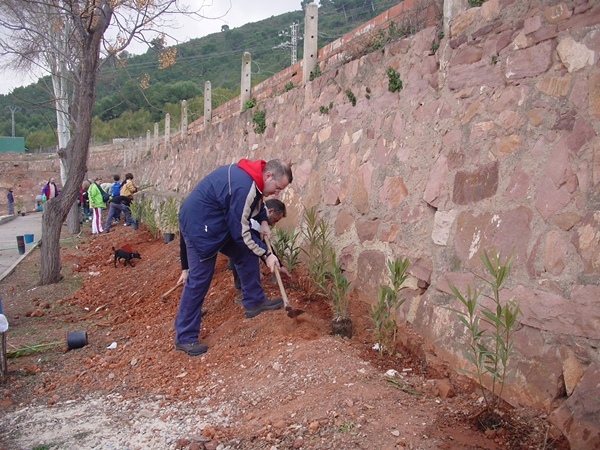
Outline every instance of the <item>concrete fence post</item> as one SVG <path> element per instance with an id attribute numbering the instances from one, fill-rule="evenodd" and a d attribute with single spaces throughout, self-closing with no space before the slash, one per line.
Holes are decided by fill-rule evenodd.
<path id="1" fill-rule="evenodd" d="M 188 119 L 187 102 L 186 100 L 182 100 L 181 121 L 181 136 L 184 137 L 187 135 L 188 123 Z"/>
<path id="2" fill-rule="evenodd" d="M 170 115 L 168 112 L 165 116 L 165 126 L 164 135 L 165 145 L 167 145 L 169 143 L 170 139 Z"/>
<path id="3" fill-rule="evenodd" d="M 251 83 L 251 54 L 248 52 L 244 52 L 242 60 L 241 77 L 240 106 L 240 111 L 242 111 L 245 103 L 250 99 Z"/>
<path id="4" fill-rule="evenodd" d="M 148 153 L 150 152 L 151 142 L 151 134 L 150 130 L 147 130 L 146 137 L 146 153 Z"/>
<path id="5" fill-rule="evenodd" d="M 212 120 L 212 93 L 211 84 L 210 80 L 205 82 L 204 97 L 205 101 L 204 102 L 204 126 L 211 124 Z"/>
<path id="6" fill-rule="evenodd" d="M 446 36 L 450 36 L 450 32 L 449 25 L 453 18 L 460 13 L 464 11 L 469 8 L 468 0 L 444 0 L 443 5 L 443 29 Z"/>
<path id="7" fill-rule="evenodd" d="M 158 147 L 159 133 L 159 127 L 158 123 L 154 123 L 154 134 L 153 151 L 156 151 Z"/>
<path id="8" fill-rule="evenodd" d="M 318 29 L 318 7 L 315 3 L 311 3 L 306 6 L 305 19 L 304 51 L 303 62 L 303 84 L 306 84 L 310 79 L 310 74 L 315 68 L 318 63 L 318 43 L 317 39 Z"/>

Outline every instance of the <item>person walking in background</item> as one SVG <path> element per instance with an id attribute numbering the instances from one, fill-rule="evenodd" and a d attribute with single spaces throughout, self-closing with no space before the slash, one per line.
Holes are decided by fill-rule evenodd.
<path id="1" fill-rule="evenodd" d="M 111 190 L 111 196 L 116 197 L 120 195 L 121 182 L 119 181 L 120 179 L 120 175 L 116 174 L 113 177 L 114 182 L 113 182 Z"/>
<path id="2" fill-rule="evenodd" d="M 129 173 L 128 172 L 125 176 L 125 181 L 121 184 L 120 191 L 120 195 L 123 196 L 130 196 L 132 199 L 134 194 L 138 191 L 137 187 L 133 184 L 133 178 L 134 178 L 133 174 Z"/>
<path id="3" fill-rule="evenodd" d="M 101 221 L 102 217 L 101 218 L 102 209 L 106 208 L 106 204 L 103 199 L 102 192 L 100 185 L 101 181 L 101 177 L 96 177 L 94 181 L 88 189 L 88 196 L 92 213 L 92 234 L 99 234 L 103 232 Z"/>
<path id="4" fill-rule="evenodd" d="M 14 198 L 12 189 L 9 189 L 7 194 L 8 206 L 8 215 L 13 215 L 14 213 Z"/>
<path id="5" fill-rule="evenodd" d="M 129 207 L 131 203 L 132 199 L 126 196 L 117 196 L 111 198 L 109 204 L 109 209 L 107 217 L 105 223 L 105 231 L 108 232 L 113 218 L 118 217 L 122 211 L 125 216 L 125 226 L 129 226 L 131 219 Z"/>
<path id="6" fill-rule="evenodd" d="M 233 258 L 240 279 L 243 294 L 242 303 L 247 318 L 254 317 L 265 311 L 279 309 L 283 303 L 281 298 L 267 299 L 260 278 L 259 257 L 263 260 L 272 272 L 280 264 L 276 256 L 267 251 L 265 244 L 250 231 L 250 220 L 253 216 L 260 224 L 260 233 L 267 236 L 271 234 L 262 197 L 281 192 L 293 179 L 290 166 L 279 160 L 270 161 L 241 159 L 238 163 L 217 168 L 200 181 L 184 201 L 179 212 L 180 233 L 185 245 L 185 253 L 189 267 L 175 320 L 175 349 L 183 351 L 192 357 L 207 352 L 208 346 L 199 342 L 202 306 L 213 277 L 216 259 L 219 252 Z"/>
<path id="7" fill-rule="evenodd" d="M 122 183 L 118 180 L 120 180 L 120 175 L 116 174 L 113 177 L 113 183 L 111 187 L 110 193 L 113 198 L 120 196 L 120 188 Z M 114 211 L 113 219 L 116 223 L 120 221 L 121 211 L 122 210 L 118 209 Z M 109 210 L 109 217 L 110 215 L 110 208 Z M 111 201 L 112 203 L 112 198 Z"/>
<path id="8" fill-rule="evenodd" d="M 82 201 L 84 219 L 86 222 L 90 222 L 91 213 L 88 192 L 88 190 L 91 184 L 90 180 L 84 180 L 82 184 L 82 191 L 83 189 L 82 195 L 83 203 Z"/>
<path id="9" fill-rule="evenodd" d="M 46 197 L 46 201 L 59 195 L 59 190 L 55 183 L 55 178 L 51 177 L 47 183 L 43 186 L 41 194 Z"/>

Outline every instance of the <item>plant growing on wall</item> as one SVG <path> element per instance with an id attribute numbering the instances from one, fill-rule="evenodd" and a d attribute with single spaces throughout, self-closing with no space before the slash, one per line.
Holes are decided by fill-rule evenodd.
<path id="1" fill-rule="evenodd" d="M 245 111 L 254 107 L 257 105 L 256 99 L 252 98 L 249 99 L 245 101 L 243 106 L 242 111 Z"/>
<path id="2" fill-rule="evenodd" d="M 319 112 L 322 114 L 327 114 L 333 107 L 333 102 L 330 102 L 329 105 L 320 106 L 319 108 Z"/>
<path id="3" fill-rule="evenodd" d="M 318 63 L 317 63 L 314 68 L 313 71 L 310 72 L 309 77 L 309 81 L 312 81 L 322 75 L 321 69 Z"/>
<path id="4" fill-rule="evenodd" d="M 349 101 L 351 102 L 352 106 L 356 106 L 356 101 L 357 101 L 356 97 L 352 91 L 348 89 L 345 92 L 346 95 Z"/>
<path id="5" fill-rule="evenodd" d="M 499 291 L 512 269 L 513 259 L 512 254 L 503 262 L 500 254 L 493 250 L 491 258 L 485 250 L 481 258 L 489 277 L 485 278 L 477 276 L 487 286 L 489 290 L 478 290 L 469 285 L 464 296 L 455 286 L 451 286 L 452 292 L 462 305 L 462 309 L 447 308 L 455 313 L 467 330 L 466 341 L 461 344 L 464 348 L 463 354 L 473 366 L 473 370 L 456 369 L 460 372 L 469 374 L 476 379 L 484 399 L 488 420 L 500 403 L 502 392 L 506 379 L 509 374 L 508 368 L 509 360 L 513 353 L 514 340 L 513 336 L 517 318 L 520 313 L 520 305 L 514 297 L 504 302 L 500 300 Z M 484 387 L 486 375 L 491 378 L 490 388 L 491 398 L 487 395 Z M 481 295 L 491 301 L 491 308 L 478 302 Z"/>
<path id="6" fill-rule="evenodd" d="M 386 72 L 388 79 L 388 91 L 393 92 L 399 91 L 403 89 L 403 84 L 400 78 L 400 74 L 394 69 L 390 66 L 387 67 Z"/>
<path id="7" fill-rule="evenodd" d="M 389 276 L 392 286 L 382 285 L 379 286 L 377 303 L 371 305 L 370 318 L 375 328 L 375 334 L 377 341 L 380 354 L 387 353 L 392 354 L 395 348 L 397 327 L 396 316 L 399 307 L 405 302 L 405 298 L 399 299 L 398 296 L 399 291 L 408 276 L 406 271 L 410 263 L 409 259 L 398 258 L 393 261 L 388 261 Z"/>
<path id="8" fill-rule="evenodd" d="M 251 118 L 254 125 L 253 126 L 254 131 L 258 134 L 262 134 L 266 129 L 266 120 L 265 122 L 266 111 L 264 110 L 257 110 L 252 114 Z"/>
<path id="9" fill-rule="evenodd" d="M 292 81 L 287 81 L 289 82 L 285 83 L 284 88 L 283 87 L 284 92 L 287 92 L 294 88 L 294 85 Z"/>

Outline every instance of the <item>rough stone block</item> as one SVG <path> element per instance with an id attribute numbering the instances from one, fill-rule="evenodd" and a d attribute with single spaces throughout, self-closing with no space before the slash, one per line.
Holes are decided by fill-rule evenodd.
<path id="1" fill-rule="evenodd" d="M 593 50 L 587 48 L 586 44 L 575 42 L 572 37 L 567 37 L 562 39 L 557 46 L 557 52 L 562 62 L 570 73 L 578 71 L 586 67 L 594 64 L 595 54 Z"/>
<path id="2" fill-rule="evenodd" d="M 572 80 L 572 76 L 565 76 L 563 77 L 548 77 L 540 79 L 536 85 L 539 90 L 551 96 L 556 97 L 563 97 L 567 95 L 569 91 L 571 84 Z"/>
<path id="3" fill-rule="evenodd" d="M 525 264 L 531 236 L 531 229 L 532 211 L 524 206 L 520 206 L 513 210 L 486 212 L 476 216 L 470 211 L 460 212 L 456 222 L 454 240 L 454 246 L 457 256 L 467 268 L 482 268 L 479 256 L 484 250 L 490 251 L 494 249 L 504 255 L 514 254 L 515 262 L 515 271 L 520 264 Z"/>
<path id="4" fill-rule="evenodd" d="M 434 165 L 430 173 L 423 199 L 429 204 L 430 204 L 436 208 L 439 204 L 440 197 L 445 185 L 445 176 L 448 168 L 447 165 L 447 159 L 445 155 L 440 155 Z"/>
<path id="5" fill-rule="evenodd" d="M 517 51 L 512 55 L 507 58 L 506 68 L 506 78 L 513 80 L 518 79 L 533 77 L 545 72 L 551 67 L 552 61 L 552 42 L 545 41 L 532 47 Z"/>
<path id="6" fill-rule="evenodd" d="M 600 390 L 600 370 L 596 364 L 590 364 L 570 397 L 549 416 L 549 421 L 561 430 L 569 442 L 571 449 L 600 449 L 600 403 L 596 395 L 589 395 Z"/>
<path id="7" fill-rule="evenodd" d="M 549 7 L 545 11 L 545 17 L 550 23 L 554 23 L 562 21 L 571 17 L 572 13 L 568 8 L 564 2 L 559 3 L 559 4 Z"/>
<path id="8" fill-rule="evenodd" d="M 352 224 L 354 223 L 354 219 L 346 210 L 342 209 L 338 214 L 334 224 L 334 231 L 336 235 L 343 234 L 351 229 Z"/>
<path id="9" fill-rule="evenodd" d="M 600 246 L 598 246 L 598 241 L 600 234 L 600 212 L 594 211 L 587 214 L 578 225 L 573 234 L 572 242 L 583 261 L 585 273 L 600 273 Z"/>
<path id="10" fill-rule="evenodd" d="M 505 85 L 505 79 L 500 64 L 493 65 L 486 61 L 481 61 L 474 64 L 467 64 L 451 67 L 448 72 L 448 87 L 452 90 L 462 89 L 468 87 L 475 86 L 479 88 L 483 86 L 495 87 Z"/>
<path id="11" fill-rule="evenodd" d="M 547 272 L 558 277 L 563 272 L 565 265 L 565 259 L 568 249 L 569 244 L 567 240 L 563 238 L 559 232 L 552 230 L 546 235 L 544 254 L 544 267 Z"/>
<path id="12" fill-rule="evenodd" d="M 464 205 L 480 201 L 484 199 L 492 196 L 497 192 L 498 184 L 498 174 L 499 166 L 498 162 L 493 162 L 473 172 L 460 171 L 456 173 L 454 181 L 453 194 L 452 201 L 459 205 Z"/>
<path id="13" fill-rule="evenodd" d="M 355 223 L 357 234 L 362 245 L 366 241 L 371 241 L 375 238 L 380 222 L 379 220 L 362 221 L 360 220 Z"/>
<path id="14" fill-rule="evenodd" d="M 452 210 L 448 211 L 436 211 L 434 219 L 432 234 L 432 240 L 435 244 L 440 245 L 447 245 L 448 240 L 453 223 L 457 214 L 457 210 Z"/>

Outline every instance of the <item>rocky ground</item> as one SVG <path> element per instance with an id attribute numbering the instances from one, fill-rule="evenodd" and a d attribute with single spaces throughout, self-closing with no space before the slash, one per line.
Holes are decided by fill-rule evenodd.
<path id="1" fill-rule="evenodd" d="M 286 291 L 293 306 L 306 312 L 293 320 L 282 310 L 263 313 L 254 319 L 245 319 L 241 306 L 235 303 L 231 272 L 226 270 L 225 258 L 219 258 L 215 277 L 206 302 L 200 338 L 210 347 L 205 355 L 193 358 L 173 349 L 173 322 L 181 287 L 164 298 L 160 297 L 175 285 L 180 272 L 177 241 L 166 244 L 146 231 L 115 225 L 108 234 L 92 237 L 86 223 L 80 237 L 64 236 L 61 255 L 63 279 L 58 285 L 36 286 L 40 260 L 39 250 L 32 252 L 0 286 L 4 311 L 11 325 L 6 334 L 8 352 L 33 344 L 51 344 L 45 350 L 8 360 L 9 375 L 0 395 L 0 449 L 350 449 L 565 449 L 569 448 L 539 412 L 505 407 L 502 426 L 496 430 L 480 431 L 475 418 L 483 408 L 475 386 L 430 353 L 424 359 L 419 337 L 404 329 L 402 339 L 409 347 L 399 346 L 395 355 L 382 356 L 372 348 L 375 343 L 368 317 L 368 305 L 353 299 L 350 305 L 355 334 L 349 340 L 330 335 L 330 310 L 326 304 L 305 298 L 302 267 L 294 271 L 292 280 L 286 282 Z M 128 244 L 143 257 L 134 261 L 135 267 L 113 267 L 113 248 Z M 67 352 L 65 334 L 71 331 L 87 331 L 88 345 Z M 266 272 L 263 282 L 269 296 L 278 296 L 278 286 Z"/>

